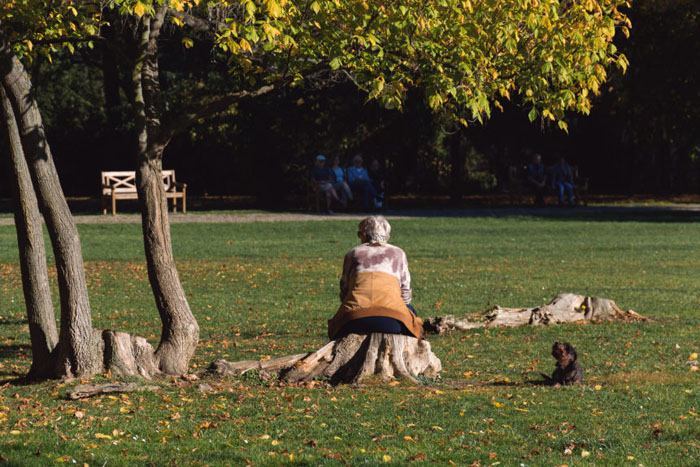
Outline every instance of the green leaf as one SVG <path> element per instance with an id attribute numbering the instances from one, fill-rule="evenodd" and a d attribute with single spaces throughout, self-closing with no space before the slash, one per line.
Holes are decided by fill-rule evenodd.
<path id="1" fill-rule="evenodd" d="M 538 115 L 539 114 L 537 110 L 533 107 L 528 114 L 528 117 L 530 122 L 534 122 Z"/>

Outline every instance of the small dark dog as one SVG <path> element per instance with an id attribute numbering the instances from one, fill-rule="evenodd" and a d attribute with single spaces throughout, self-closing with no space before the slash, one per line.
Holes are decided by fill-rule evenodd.
<path id="1" fill-rule="evenodd" d="M 548 383 L 554 385 L 566 385 L 579 384 L 583 382 L 583 367 L 577 362 L 577 353 L 571 344 L 565 343 L 555 342 L 552 348 L 552 355 L 557 361 L 555 370 L 551 377 L 541 374 L 546 378 Z"/>

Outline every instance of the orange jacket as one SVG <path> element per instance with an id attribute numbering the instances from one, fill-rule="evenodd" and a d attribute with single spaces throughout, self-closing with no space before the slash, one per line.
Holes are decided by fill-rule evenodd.
<path id="1" fill-rule="evenodd" d="M 347 293 L 333 318 L 328 321 L 328 338 L 333 339 L 348 322 L 355 319 L 377 316 L 381 316 L 393 318 L 403 323 L 406 327 L 415 337 L 420 338 L 422 334 L 422 320 L 414 315 L 407 307 L 402 297 L 400 285 L 398 279 L 391 274 L 377 271 L 371 272 L 361 272 L 350 277 Z"/>

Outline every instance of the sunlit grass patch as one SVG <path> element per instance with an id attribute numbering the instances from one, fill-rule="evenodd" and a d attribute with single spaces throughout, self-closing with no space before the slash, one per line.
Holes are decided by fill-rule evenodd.
<path id="1" fill-rule="evenodd" d="M 65 390 L 79 382 L 18 385 L 11 381 L 27 372 L 31 357 L 13 227 L 0 227 L 0 379 L 10 382 L 0 388 L 0 455 L 14 464 L 39 465 L 56 462 L 96 465 L 171 464 L 365 464 L 418 462 L 492 465 L 576 465 L 581 462 L 602 465 L 693 465 L 700 462 L 700 374 L 687 363 L 700 349 L 698 223 L 524 218 L 441 218 L 394 220 L 392 242 L 406 250 L 413 279 L 415 306 L 422 316 L 475 314 L 492 306 L 535 306 L 563 291 L 612 298 L 621 306 L 655 318 L 655 322 L 480 330 L 429 337 L 444 366 L 441 382 L 427 384 L 328 388 L 322 381 L 306 387 L 287 387 L 249 375 L 230 379 L 208 378 L 213 392 L 200 392 L 197 381 L 164 379 L 160 390 L 66 402 Z M 338 305 L 338 281 L 343 254 L 355 244 L 355 221 L 332 221 L 265 224 L 173 224 L 174 251 L 189 303 L 201 326 L 201 339 L 191 368 L 195 373 L 215 359 L 262 359 L 313 350 L 326 343 L 326 322 Z M 161 326 L 148 284 L 139 225 L 80 225 L 94 326 L 140 334 L 157 346 Z M 584 385 L 556 389 L 536 383 L 555 368 L 549 351 L 554 340 L 572 342 L 585 370 Z"/>

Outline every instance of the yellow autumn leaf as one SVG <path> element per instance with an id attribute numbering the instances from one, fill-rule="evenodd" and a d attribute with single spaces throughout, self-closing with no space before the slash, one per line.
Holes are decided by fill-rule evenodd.
<path id="1" fill-rule="evenodd" d="M 492 401 L 494 402 L 491 402 L 491 405 L 495 407 L 500 408 L 504 407 L 504 405 L 503 404 L 496 401 Z"/>
<path id="2" fill-rule="evenodd" d="M 411 442 L 416 442 L 409 436 L 405 436 L 402 438 L 406 441 Z"/>
<path id="3" fill-rule="evenodd" d="M 10 434 L 14 435 L 18 435 L 22 433 L 18 430 L 12 430 L 11 429 Z"/>
<path id="4" fill-rule="evenodd" d="M 597 385 L 593 388 L 597 391 L 601 390 L 602 388 L 602 386 L 601 385 Z"/>
<path id="5" fill-rule="evenodd" d="M 592 454 L 588 451 L 584 450 L 581 453 L 581 457 L 588 457 Z"/>
<path id="6" fill-rule="evenodd" d="M 138 1 L 134 7 L 134 12 L 137 16 L 141 17 L 145 14 L 146 8 L 144 4 Z"/>
<path id="7" fill-rule="evenodd" d="M 692 360 L 697 360 L 698 358 L 698 353 L 695 353 L 695 352 L 691 354 L 690 355 L 689 359 Z"/>
<path id="8" fill-rule="evenodd" d="M 387 455 L 383 455 L 382 458 L 383 462 L 385 462 L 387 463 L 391 461 L 391 456 Z"/>
<path id="9" fill-rule="evenodd" d="M 239 41 L 239 45 L 241 49 L 242 50 L 248 52 L 252 52 L 252 49 L 248 41 L 244 38 L 243 38 Z"/>
<path id="10" fill-rule="evenodd" d="M 393 381 L 388 384 L 391 386 L 396 386 L 400 385 L 400 381 Z"/>
<path id="11" fill-rule="evenodd" d="M 261 435 L 259 439 L 264 440 L 266 440 L 270 438 L 270 435 L 266 434 L 262 435 Z"/>
<path id="12" fill-rule="evenodd" d="M 279 444 L 280 443 L 276 440 L 273 440 L 271 443 L 272 446 L 275 446 Z"/>
<path id="13" fill-rule="evenodd" d="M 112 440 L 112 436 L 106 434 L 100 433 L 99 432 L 95 434 L 95 438 L 102 439 Z"/>

